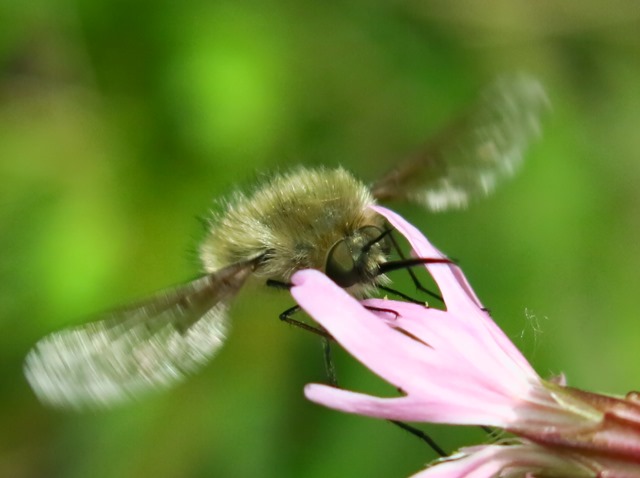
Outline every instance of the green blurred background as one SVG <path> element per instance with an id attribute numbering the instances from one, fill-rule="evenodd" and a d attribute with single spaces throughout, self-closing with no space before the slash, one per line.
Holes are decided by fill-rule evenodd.
<path id="1" fill-rule="evenodd" d="M 175 390 L 111 412 L 77 414 L 46 409 L 37 402 L 21 374 L 23 356 L 42 335 L 99 311 L 196 276 L 200 270 L 194 253 L 211 200 L 238 184 L 251 184 L 257 173 L 296 165 L 344 165 L 368 181 L 419 144 L 473 98 L 474 92 L 500 74 L 525 70 L 544 81 L 554 106 L 542 140 L 534 147 L 521 174 L 489 198 L 464 212 L 432 215 L 408 206 L 396 207 L 446 252 L 460 260 L 479 296 L 543 376 L 565 372 L 572 385 L 619 394 L 640 387 L 638 298 L 640 261 L 640 4 L 632 0 L 444 1 L 233 1 L 3 0 L 0 15 L 0 477 L 180 477 L 407 476 L 435 457 L 425 445 L 382 421 L 339 414 L 308 403 L 302 395 L 303 384 L 324 379 L 320 348 L 315 338 L 277 322 L 277 313 L 292 304 L 285 293 L 256 289 L 244 291 L 233 309 L 234 325 L 228 345 L 203 372 Z M 344 386 L 369 391 L 388 390 L 360 366 L 338 355 L 339 374 Z M 448 450 L 484 439 L 477 430 L 427 427 Z"/>

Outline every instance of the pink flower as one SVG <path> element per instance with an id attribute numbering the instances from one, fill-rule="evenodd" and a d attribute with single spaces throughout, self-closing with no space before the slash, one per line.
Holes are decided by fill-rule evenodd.
<path id="1" fill-rule="evenodd" d="M 575 478 L 594 476 L 594 472 L 569 453 L 551 450 L 532 443 L 519 443 L 508 445 L 488 445 L 464 448 L 454 456 L 437 461 L 435 465 L 415 475 L 411 478 L 449 478 L 453 477 L 482 478 L 493 476 L 504 477 L 532 477 L 549 475 L 537 475 L 536 472 L 548 472 L 552 469 L 556 477 L 561 476 Z"/>
<path id="2" fill-rule="evenodd" d="M 584 392 L 541 379 L 523 356 L 492 320 L 475 295 L 459 267 L 452 264 L 425 265 L 436 282 L 444 299 L 446 310 L 439 310 L 416 304 L 383 299 L 371 299 L 359 302 L 318 271 L 306 270 L 294 275 L 292 293 L 299 305 L 327 330 L 342 346 L 367 367 L 403 392 L 403 397 L 381 398 L 318 384 L 310 384 L 305 389 L 306 398 L 326 406 L 351 413 L 396 420 L 495 426 L 515 434 L 521 439 L 514 445 L 496 445 L 464 449 L 461 454 L 441 462 L 419 474 L 420 477 L 446 477 L 537 476 L 536 469 L 559 476 L 604 476 L 617 477 L 640 476 L 640 405 L 637 400 L 616 398 Z M 430 258 L 445 257 L 420 232 L 392 211 L 376 206 L 375 210 L 384 216 L 411 244 L 414 256 Z M 370 308 L 392 310 L 398 315 L 375 311 Z"/>

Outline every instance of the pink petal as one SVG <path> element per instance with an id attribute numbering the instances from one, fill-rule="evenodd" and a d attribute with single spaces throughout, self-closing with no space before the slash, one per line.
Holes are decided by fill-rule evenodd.
<path id="1" fill-rule="evenodd" d="M 448 311 L 466 318 L 470 325 L 477 328 L 475 334 L 481 334 L 479 342 L 487 343 L 486 347 L 495 349 L 499 348 L 510 358 L 508 366 L 513 368 L 515 373 L 525 374 L 532 378 L 537 376 L 528 362 L 520 352 L 498 327 L 484 310 L 479 300 L 471 288 L 466 278 L 459 267 L 455 265 L 433 264 L 426 266 L 430 273 L 434 278 L 440 289 Z M 393 211 L 380 206 L 370 206 L 377 212 L 385 217 L 410 243 L 417 257 L 432 257 L 437 258 L 447 257 L 431 244 L 421 232 Z M 492 339 L 488 338 L 486 334 L 490 335 Z"/>
<path id="2" fill-rule="evenodd" d="M 515 391 L 503 389 L 500 364 L 487 363 L 485 370 L 481 367 L 484 351 L 478 346 L 476 356 L 467 354 L 471 347 L 462 350 L 454 347 L 460 339 L 450 313 L 403 302 L 385 301 L 382 305 L 403 313 L 397 320 L 381 320 L 323 274 L 314 270 L 296 272 L 292 279 L 293 285 L 291 292 L 299 304 L 357 359 L 378 375 L 409 394 L 409 398 L 387 400 L 325 388 L 320 395 L 310 395 L 312 399 L 341 410 L 390 417 L 402 414 L 403 419 L 504 426 L 515 419 L 514 408 L 530 387 L 529 383 L 520 377 L 515 383 L 521 387 Z M 429 323 L 441 332 L 440 337 L 419 331 L 418 340 L 394 329 L 399 323 L 405 324 L 405 313 L 408 319 L 416 315 L 427 328 Z M 408 417 L 409 405 L 413 405 L 412 415 Z M 386 413 L 380 403 L 386 403 Z M 415 325 L 407 320 L 407 326 Z M 357 403 L 347 401 L 357 399 Z"/>
<path id="3" fill-rule="evenodd" d="M 452 397 L 451 401 L 445 388 L 433 402 L 425 400 L 425 396 L 408 396 L 393 398 L 381 398 L 319 384 L 310 384 L 305 387 L 305 396 L 310 400 L 321 405 L 348 413 L 387 419 L 437 423 L 460 424 L 479 424 L 491 426 L 499 426 L 513 421 L 515 417 L 512 404 L 498 400 L 477 400 L 473 397 Z"/>
<path id="4" fill-rule="evenodd" d="M 308 384 L 304 390 L 306 398 L 318 404 L 346 412 L 356 414 L 373 417 L 397 420 L 404 420 L 415 421 L 416 411 L 416 405 L 413 401 L 407 397 L 387 398 L 380 398 L 340 389 L 326 385 L 316 384 Z"/>
<path id="5" fill-rule="evenodd" d="M 453 264 L 432 264 L 426 266 L 440 288 L 448 310 L 466 312 L 467 307 L 473 310 L 483 307 L 458 267 Z M 392 226 L 402 234 L 411 244 L 415 256 L 423 258 L 443 258 L 447 257 L 431 244 L 420 231 L 394 212 L 381 206 L 369 206 L 375 211 L 386 218 Z"/>
<path id="6" fill-rule="evenodd" d="M 505 427 L 517 420 L 516 411 L 540 380 L 526 360 L 482 308 L 459 268 L 453 264 L 426 265 L 438 283 L 445 299 L 447 312 L 411 303 L 370 298 L 364 304 L 394 311 L 398 314 L 373 313 L 319 271 L 300 271 L 293 276 L 292 294 L 302 308 L 327 330 L 349 352 L 372 371 L 404 392 L 406 397 L 384 399 L 312 384 L 305 392 L 310 399 L 330 407 L 348 412 L 405 420 L 492 425 Z M 422 257 L 444 257 L 416 229 L 394 213 L 384 208 L 376 207 L 411 243 L 416 253 Z"/>
<path id="7" fill-rule="evenodd" d="M 558 451 L 525 442 L 521 444 L 508 446 L 496 445 L 479 446 L 462 449 L 459 453 L 451 457 L 440 461 L 423 471 L 416 474 L 411 478 L 490 478 L 498 476 L 529 476 L 524 473 L 531 473 L 531 476 L 566 476 L 583 477 L 596 476 L 593 472 L 583 467 Z"/>
<path id="8" fill-rule="evenodd" d="M 296 273 L 292 278 L 291 293 L 300 306 L 329 331 L 336 340 L 340 343 L 356 358 L 381 377 L 396 386 L 403 386 L 421 375 L 424 368 L 431 365 L 433 358 L 424 354 L 429 350 L 425 346 L 393 330 L 364 307 L 355 299 L 320 272 L 315 270 L 304 270 Z"/>
<path id="9" fill-rule="evenodd" d="M 497 344 L 494 335 L 490 333 L 479 322 L 485 321 L 493 323 L 490 318 L 478 316 L 486 313 L 478 310 L 475 317 L 460 317 L 452 313 L 428 309 L 415 304 L 376 299 L 371 299 L 363 302 L 367 305 L 394 310 L 400 314 L 396 319 L 388 323 L 392 326 L 400 328 L 427 343 L 439 354 L 439 360 L 452 366 L 466 371 L 468 376 L 484 378 L 486 387 L 491 388 L 497 384 L 503 387 L 504 393 L 522 397 L 530 387 L 530 382 L 539 380 L 537 375 L 515 347 L 496 326 L 497 332 L 510 347 L 503 347 Z"/>

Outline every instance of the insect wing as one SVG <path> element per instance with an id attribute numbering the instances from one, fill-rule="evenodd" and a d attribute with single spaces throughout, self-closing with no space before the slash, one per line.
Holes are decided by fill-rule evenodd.
<path id="1" fill-rule="evenodd" d="M 400 164 L 372 185 L 372 193 L 379 200 L 405 200 L 422 205 L 432 211 L 465 208 L 471 200 L 488 195 L 501 180 L 510 176 L 517 170 L 523 159 L 523 155 L 530 142 L 540 134 L 541 118 L 550 105 L 543 87 L 537 80 L 524 74 L 511 77 L 504 77 L 489 86 L 466 113 L 446 127 L 430 142 L 416 154 Z"/>
<path id="2" fill-rule="evenodd" d="M 170 387 L 211 359 L 225 341 L 228 304 L 244 283 L 253 268 L 252 262 L 230 266 L 181 286 L 158 293 L 149 299 L 106 315 L 104 319 L 55 332 L 41 339 L 27 355 L 24 368 L 27 379 L 40 400 L 54 407 L 69 408 L 106 408 L 153 391 Z"/>

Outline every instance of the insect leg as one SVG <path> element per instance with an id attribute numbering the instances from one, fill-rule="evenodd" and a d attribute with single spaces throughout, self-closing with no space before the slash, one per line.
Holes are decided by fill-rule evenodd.
<path id="1" fill-rule="evenodd" d="M 325 331 L 302 322 L 291 318 L 292 315 L 300 311 L 300 307 L 297 305 L 286 310 L 279 315 L 280 320 L 305 330 L 316 334 L 322 337 L 323 354 L 328 383 L 330 385 L 339 388 L 335 364 L 332 357 L 331 344 L 333 337 Z M 447 455 L 442 448 L 438 446 L 434 440 L 424 432 L 409 425 L 402 422 L 391 420 L 387 421 L 410 433 L 417 437 L 426 443 L 440 456 L 445 456 Z M 283 289 L 289 289 L 292 285 L 270 279 L 266 281 L 268 286 Z M 374 311 L 389 313 L 397 315 L 394 310 L 371 307 L 366 308 Z"/>
<path id="2" fill-rule="evenodd" d="M 269 287 L 285 290 L 290 290 L 292 286 L 292 284 L 272 279 L 267 279 L 266 284 Z"/>
<path id="3" fill-rule="evenodd" d="M 332 339 L 332 337 L 325 331 L 321 329 L 292 318 L 290 317 L 301 310 L 300 306 L 296 305 L 287 309 L 281 313 L 279 315 L 280 320 L 294 326 L 313 333 L 327 339 Z M 266 283 L 267 286 L 275 288 L 288 290 L 291 288 L 291 284 L 278 281 L 269 278 Z"/>
<path id="4" fill-rule="evenodd" d="M 335 387 L 338 387 L 338 383 L 336 370 L 332 355 L 331 348 L 331 340 L 323 337 L 322 341 L 324 362 L 325 364 L 325 369 L 327 376 L 328 384 Z"/>
<path id="5" fill-rule="evenodd" d="M 414 272 L 411 268 L 413 266 L 407 266 L 405 268 L 410 276 L 416 288 L 426 294 L 442 302 L 444 301 L 440 295 L 429 290 L 422 285 Z M 406 257 L 395 238 L 392 232 L 388 236 L 392 243 L 394 248 L 400 257 L 402 261 L 407 261 Z M 422 302 L 414 300 L 408 297 L 403 297 L 407 300 L 418 303 L 422 303 Z M 395 294 L 402 297 L 402 293 L 401 295 L 397 293 Z M 387 292 L 396 293 L 391 290 Z"/>
<path id="6" fill-rule="evenodd" d="M 338 386 L 336 370 L 331 351 L 331 341 L 334 340 L 332 336 L 325 331 L 300 321 L 291 318 L 290 316 L 300 311 L 300 307 L 296 305 L 282 312 L 279 317 L 282 321 L 318 335 L 322 338 L 323 356 L 327 378 L 329 385 Z"/>
<path id="7" fill-rule="evenodd" d="M 335 367 L 331 353 L 331 342 L 334 338 L 324 330 L 294 319 L 291 316 L 300 311 L 300 306 L 296 305 L 284 311 L 279 316 L 280 320 L 289 324 L 320 336 L 322 338 L 323 354 L 328 383 L 333 386 L 337 386 L 337 377 Z M 291 284 L 285 283 L 271 279 L 266 281 L 268 286 L 281 289 L 290 289 Z"/>
<path id="8" fill-rule="evenodd" d="M 330 334 L 325 331 L 321 329 L 305 323 L 290 317 L 302 309 L 297 305 L 282 312 L 279 316 L 280 320 L 294 326 L 318 335 L 323 338 L 329 340 L 333 340 Z"/>
<path id="9" fill-rule="evenodd" d="M 333 340 L 333 337 L 324 330 L 305 323 L 292 318 L 290 317 L 301 310 L 300 306 L 296 305 L 287 309 L 280 314 L 279 315 L 280 320 L 294 326 L 313 333 L 329 340 Z M 292 286 L 291 284 L 271 279 L 267 279 L 266 285 L 273 288 L 289 290 Z"/>
<path id="10" fill-rule="evenodd" d="M 386 420 L 390 423 L 397 426 L 402 429 L 410 433 L 426 443 L 431 448 L 441 457 L 444 457 L 448 455 L 430 436 L 421 430 L 411 426 L 403 422 L 394 420 Z"/>

